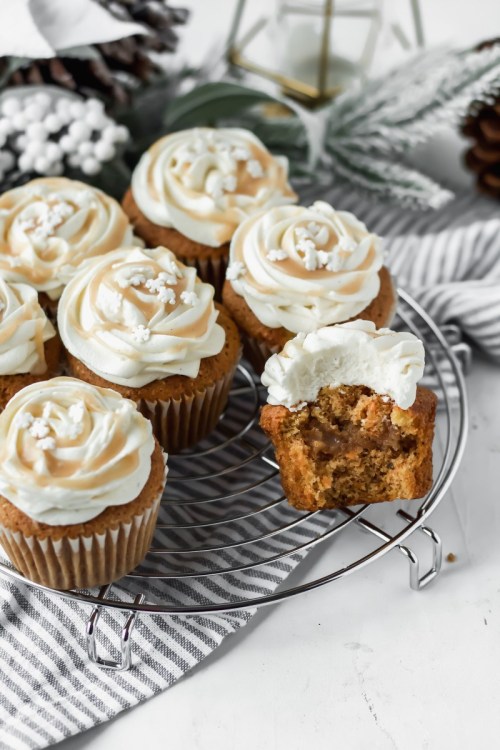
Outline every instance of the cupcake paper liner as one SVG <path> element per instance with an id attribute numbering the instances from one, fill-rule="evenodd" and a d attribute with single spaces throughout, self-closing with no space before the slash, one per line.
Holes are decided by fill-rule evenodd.
<path id="1" fill-rule="evenodd" d="M 244 356 L 252 366 L 256 374 L 260 376 L 263 372 L 266 361 L 275 353 L 280 352 L 282 347 L 278 346 L 270 346 L 263 342 L 249 336 L 240 329 L 240 333 L 243 344 L 243 352 Z"/>
<path id="2" fill-rule="evenodd" d="M 222 297 L 222 288 L 224 284 L 228 260 L 227 257 L 211 258 L 198 258 L 194 259 L 185 257 L 176 253 L 177 258 L 183 263 L 188 266 L 192 266 L 196 268 L 198 276 L 204 281 L 212 285 L 215 290 L 215 301 L 221 301 Z"/>
<path id="3" fill-rule="evenodd" d="M 234 368 L 214 383 L 208 386 L 204 390 L 191 395 L 184 395 L 177 399 L 172 398 L 167 401 L 151 401 L 144 399 L 138 400 L 138 407 L 142 414 L 151 421 L 156 438 L 164 450 L 168 453 L 176 453 L 195 444 L 205 437 L 214 429 L 221 414 L 227 402 L 235 368 Z"/>
<path id="4" fill-rule="evenodd" d="M 90 588 L 116 580 L 134 569 L 145 556 L 151 543 L 155 528 L 161 498 L 159 494 L 143 513 L 133 517 L 131 521 L 122 523 L 101 533 L 95 533 L 89 536 L 65 537 L 56 540 L 49 537 L 26 536 L 20 531 L 14 531 L 0 524 L 0 542 L 14 566 L 26 577 L 33 581 L 55 589 Z"/>

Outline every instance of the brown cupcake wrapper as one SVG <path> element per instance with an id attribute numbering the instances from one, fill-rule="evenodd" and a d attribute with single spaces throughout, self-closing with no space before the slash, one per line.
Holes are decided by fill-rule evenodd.
<path id="1" fill-rule="evenodd" d="M 189 258 L 176 253 L 177 258 L 183 263 L 188 266 L 192 266 L 196 268 L 198 276 L 204 281 L 212 285 L 215 290 L 215 301 L 221 301 L 222 297 L 222 288 L 224 283 L 228 260 L 227 257 L 211 258 Z"/>
<path id="2" fill-rule="evenodd" d="M 66 537 L 56 540 L 50 537 L 40 538 L 33 536 L 25 536 L 19 531 L 15 531 L 0 525 L 0 543 L 13 564 L 26 578 L 54 589 L 93 588 L 118 579 L 135 568 L 146 555 L 152 541 L 161 498 L 160 494 L 143 513 L 135 516 L 127 523 L 123 522 L 114 528 L 108 529 L 102 533 L 72 538 Z"/>
<path id="3" fill-rule="evenodd" d="M 256 374 L 260 376 L 263 372 L 266 361 L 274 354 L 280 351 L 282 347 L 278 346 L 271 346 L 263 342 L 249 336 L 240 329 L 240 333 L 243 345 L 243 354 L 252 366 Z"/>
<path id="4" fill-rule="evenodd" d="M 156 438 L 166 453 L 176 453 L 197 443 L 209 434 L 215 427 L 220 416 L 226 405 L 234 373 L 235 367 L 214 383 L 208 386 L 202 391 L 176 399 L 173 398 L 167 401 L 151 401 L 144 399 L 138 400 L 138 407 L 142 414 L 151 421 Z"/>

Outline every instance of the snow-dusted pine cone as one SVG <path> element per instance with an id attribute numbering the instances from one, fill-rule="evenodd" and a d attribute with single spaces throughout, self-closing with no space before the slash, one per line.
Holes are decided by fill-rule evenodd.
<path id="1" fill-rule="evenodd" d="M 468 115 L 462 126 L 462 133 L 473 141 L 465 156 L 465 162 L 468 168 L 476 174 L 476 181 L 478 189 L 492 197 L 500 199 L 500 95 L 492 104 L 486 104 L 479 102 L 472 102 Z M 481 43 L 478 50 L 500 43 L 498 38 Z"/>
<path id="2" fill-rule="evenodd" d="M 166 0 L 97 0 L 105 9 L 121 20 L 143 24 L 149 33 L 125 38 L 117 41 L 92 45 L 99 53 L 99 58 L 60 57 L 32 60 L 16 70 L 8 80 L 7 85 L 46 84 L 56 85 L 87 96 L 98 94 L 116 102 L 125 103 L 129 101 L 131 91 L 152 79 L 161 69 L 158 59 L 162 54 L 175 52 L 178 40 L 174 27 L 187 21 L 188 10 L 171 7 Z M 7 66 L 10 58 L 2 58 L 0 65 Z"/>

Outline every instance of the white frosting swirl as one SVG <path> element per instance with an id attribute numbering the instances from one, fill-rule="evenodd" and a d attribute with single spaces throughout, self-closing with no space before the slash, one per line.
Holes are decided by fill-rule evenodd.
<path id="1" fill-rule="evenodd" d="M 151 471 L 151 457 L 155 445 L 150 422 L 138 412 L 135 403 L 108 389 L 102 389 L 72 378 L 61 377 L 26 387 L 17 393 L 0 415 L 0 494 L 35 521 L 52 525 L 61 525 L 83 523 L 96 517 L 108 507 L 126 504 L 137 497 L 147 482 Z"/>
<path id="2" fill-rule="evenodd" d="M 268 404 L 282 405 L 291 410 L 297 410 L 315 400 L 321 388 L 356 385 L 363 385 L 378 393 L 389 396 L 400 408 L 407 409 L 414 403 L 416 396 L 416 386 L 424 372 L 424 348 L 422 342 L 411 333 L 393 331 L 387 328 L 377 329 L 372 322 L 357 320 L 351 322 L 323 328 L 309 334 L 301 333 L 287 343 L 281 353 L 273 355 L 266 363 L 261 382 L 268 388 Z"/>
<path id="3" fill-rule="evenodd" d="M 145 152 L 134 171 L 132 179 L 132 191 L 135 202 L 141 211 L 151 222 L 164 227 L 172 227 L 190 239 L 216 248 L 227 242 L 243 219 L 261 209 L 296 201 L 297 197 L 287 182 L 288 160 L 284 157 L 272 156 L 259 139 L 247 130 L 234 128 L 219 129 L 195 128 L 167 135 Z"/>
<path id="4" fill-rule="evenodd" d="M 155 380 L 178 374 L 194 378 L 198 375 L 201 359 L 219 354 L 225 344 L 225 331 L 216 321 L 218 314 L 213 302 L 214 288 L 196 278 L 196 269 L 182 265 L 172 252 L 162 247 L 154 249 L 126 248 L 115 251 L 88 263 L 65 289 L 58 306 L 58 325 L 61 338 L 68 351 L 94 372 L 110 382 L 132 387 L 140 387 Z"/>
<path id="5" fill-rule="evenodd" d="M 259 321 L 270 328 L 282 327 L 294 333 L 312 331 L 322 326 L 348 320 L 364 310 L 377 295 L 380 288 L 379 271 L 384 263 L 380 240 L 377 236 L 369 233 L 365 225 L 350 213 L 335 210 L 326 202 L 317 202 L 309 208 L 297 206 L 279 206 L 249 218 L 236 230 L 230 246 L 230 260 L 227 276 L 236 292 L 242 296 Z"/>
<path id="6" fill-rule="evenodd" d="M 38 296 L 36 290 L 25 284 L 8 283 L 0 274 L 0 376 L 28 373 L 35 374 L 43 374 L 47 369 L 45 357 L 44 343 L 56 335 L 55 329 L 46 316 L 38 301 Z"/>
<path id="7" fill-rule="evenodd" d="M 133 231 L 127 217 L 117 202 L 99 190 L 83 183 L 63 178 L 41 178 L 7 192 L 0 197 L 0 269 L 9 280 L 24 282 L 56 299 L 77 269 L 87 258 L 100 255 L 126 244 L 134 244 Z"/>

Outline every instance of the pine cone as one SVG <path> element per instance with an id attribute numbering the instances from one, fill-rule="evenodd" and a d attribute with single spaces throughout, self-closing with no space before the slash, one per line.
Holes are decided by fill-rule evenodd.
<path id="1" fill-rule="evenodd" d="M 99 51 L 100 59 L 82 59 L 69 57 L 35 60 L 16 70 L 8 80 L 6 85 L 53 84 L 89 96 L 100 94 L 119 103 L 127 103 L 130 99 L 130 91 L 149 81 L 162 70 L 156 58 L 158 54 L 175 52 L 178 38 L 172 27 L 185 23 L 188 17 L 188 10 L 170 7 L 165 0 L 97 0 L 105 9 L 121 20 L 139 22 L 149 30 L 149 34 L 135 36 L 116 41 L 93 45 Z M 3 67 L 8 66 L 9 58 L 2 58 Z"/>
<path id="2" fill-rule="evenodd" d="M 485 104 L 481 102 L 472 102 L 468 114 L 462 126 L 462 133 L 473 140 L 473 144 L 465 154 L 465 165 L 476 174 L 476 183 L 479 190 L 495 198 L 500 199 L 500 96 L 491 104 Z M 478 51 L 495 44 L 500 43 L 500 39 L 496 38 L 485 42 L 478 46 Z"/>

